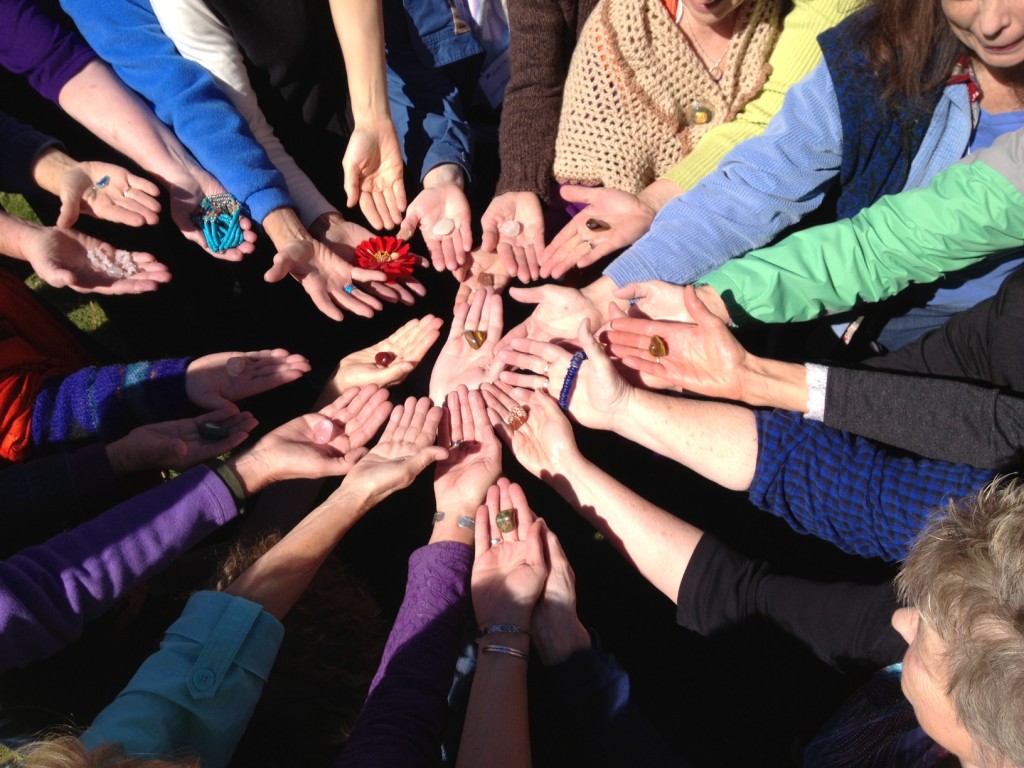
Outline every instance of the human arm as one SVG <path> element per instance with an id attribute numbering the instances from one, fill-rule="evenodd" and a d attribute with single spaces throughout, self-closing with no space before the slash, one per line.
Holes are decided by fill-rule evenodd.
<path id="1" fill-rule="evenodd" d="M 775 246 L 752 252 L 719 268 L 701 280 L 721 298 L 733 322 L 775 322 L 811 319 L 822 313 L 842 311 L 861 301 L 876 301 L 893 295 L 912 283 L 926 283 L 1003 250 L 1020 247 L 1024 239 L 1024 207 L 1020 206 L 1024 182 L 1017 165 L 1024 159 L 1024 135 L 1019 131 L 1000 137 L 990 148 L 982 150 L 937 174 L 928 187 L 885 197 L 853 217 L 793 234 Z"/>
<path id="2" fill-rule="evenodd" d="M 654 220 L 650 231 L 607 267 L 604 274 L 620 287 L 629 283 L 658 279 L 678 284 L 690 283 L 725 262 L 769 242 L 779 233 L 818 207 L 840 169 L 842 141 L 837 100 L 827 68 L 820 63 L 809 76 L 789 90 L 783 105 L 764 133 L 740 144 L 688 193 L 667 203 Z"/>
<path id="3" fill-rule="evenodd" d="M 387 82 L 382 5 L 381 1 L 369 3 L 350 0 L 331 0 L 330 6 L 336 32 L 344 58 L 354 125 L 343 163 L 348 207 L 354 207 L 357 202 L 371 225 L 378 229 L 390 229 L 399 223 L 406 204 L 402 155 L 394 125 L 391 120 Z"/>

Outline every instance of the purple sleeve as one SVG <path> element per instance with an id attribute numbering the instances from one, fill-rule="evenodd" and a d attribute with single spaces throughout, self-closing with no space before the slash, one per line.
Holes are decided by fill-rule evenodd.
<path id="1" fill-rule="evenodd" d="M 57 103 L 59 94 L 64 85 L 97 55 L 77 33 L 55 21 L 35 0 L 12 0 L 0 5 L 0 64 L 14 73 L 26 76 L 32 87 L 48 100 Z"/>
<path id="2" fill-rule="evenodd" d="M 185 372 L 192 358 L 181 358 L 84 368 L 66 377 L 53 377 L 45 381 L 33 405 L 32 426 L 32 443 L 38 449 L 49 449 L 99 437 L 108 441 L 119 438 L 138 425 L 184 417 L 197 411 L 186 395 Z"/>
<path id="3" fill-rule="evenodd" d="M 474 555 L 472 547 L 454 542 L 439 542 L 416 550 L 411 556 L 405 597 L 386 645 L 382 660 L 362 712 L 353 730 L 346 749 L 336 766 L 420 766 L 436 762 L 439 755 L 447 699 L 459 650 L 459 641 L 471 611 L 469 580 Z"/>
<path id="4" fill-rule="evenodd" d="M 197 467 L 171 481 L 115 507 L 91 521 L 0 562 L 0 672 L 55 653 L 80 635 L 85 624 L 109 609 L 113 603 L 137 585 L 154 575 L 213 531 L 238 515 L 230 491 L 209 468 Z"/>

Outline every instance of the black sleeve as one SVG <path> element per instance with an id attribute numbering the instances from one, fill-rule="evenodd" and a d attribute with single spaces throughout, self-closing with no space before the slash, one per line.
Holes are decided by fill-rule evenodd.
<path id="1" fill-rule="evenodd" d="M 933 459 L 968 464 L 980 468 L 1002 470 L 1018 466 L 1024 452 L 1024 398 L 1004 393 L 997 389 L 956 380 L 865 370 L 829 368 L 824 414 L 824 425 L 862 436 Z"/>
<path id="2" fill-rule="evenodd" d="M 0 190 L 8 192 L 24 192 L 35 188 L 35 182 L 32 171 L 38 156 L 46 149 L 61 145 L 58 141 L 0 112 L 0 146 L 4 147 L 0 155 Z"/>
<path id="3" fill-rule="evenodd" d="M 679 587 L 677 620 L 680 625 L 706 636 L 736 624 L 756 619 L 771 622 L 804 642 L 816 656 L 832 666 L 842 669 L 867 666 L 880 667 L 902 660 L 907 645 L 891 625 L 892 614 L 899 607 L 891 583 L 869 586 L 846 583 L 824 583 L 773 574 L 767 564 L 746 558 L 706 532 L 695 550 Z"/>

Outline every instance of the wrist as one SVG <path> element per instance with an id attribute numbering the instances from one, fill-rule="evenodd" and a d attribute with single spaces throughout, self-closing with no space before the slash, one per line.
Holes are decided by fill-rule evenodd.
<path id="1" fill-rule="evenodd" d="M 29 258 L 26 254 L 30 252 L 27 241 L 31 238 L 37 237 L 45 228 L 45 227 L 8 214 L 0 209 L 0 252 L 16 259 L 28 262 Z"/>
<path id="2" fill-rule="evenodd" d="M 755 406 L 764 406 L 784 409 L 803 413 L 807 412 L 808 392 L 805 365 L 760 358 L 747 353 L 741 366 L 740 387 L 740 401 Z"/>
<path id="3" fill-rule="evenodd" d="M 283 207 L 272 210 L 265 218 L 262 223 L 264 230 L 277 249 L 284 247 L 288 242 L 298 240 L 312 240 L 313 238 L 303 224 L 296 211 L 290 207 Z"/>
<path id="4" fill-rule="evenodd" d="M 422 184 L 424 189 L 435 187 L 450 185 L 454 185 L 462 189 L 464 188 L 464 176 L 462 168 L 458 165 L 453 163 L 446 163 L 434 167 L 424 176 Z"/>
<path id="5" fill-rule="evenodd" d="M 309 224 L 308 231 L 311 236 L 319 240 L 323 240 L 332 227 L 343 223 L 346 221 L 339 211 L 327 211 L 321 214 Z"/>
<path id="6" fill-rule="evenodd" d="M 237 477 L 243 493 L 248 498 L 278 480 L 287 478 L 275 478 L 267 461 L 260 451 L 258 444 L 253 449 L 231 457 L 224 462 L 225 466 Z"/>
<path id="7" fill-rule="evenodd" d="M 77 166 L 74 160 L 56 147 L 49 147 L 41 152 L 37 157 L 32 170 L 33 179 L 39 187 L 55 195 L 60 195 L 60 180 L 63 175 Z"/>
<path id="8" fill-rule="evenodd" d="M 553 627 L 547 622 L 539 622 L 535 625 L 533 633 L 534 645 L 542 662 L 546 666 L 551 666 L 564 662 L 575 653 L 592 647 L 591 635 L 574 614 L 570 620 L 563 622 L 555 622 Z"/>

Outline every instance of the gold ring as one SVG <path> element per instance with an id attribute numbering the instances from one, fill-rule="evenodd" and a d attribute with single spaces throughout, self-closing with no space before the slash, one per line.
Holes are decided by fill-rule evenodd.
<path id="1" fill-rule="evenodd" d="M 516 528 L 516 510 L 512 508 L 500 510 L 496 516 L 495 520 L 496 526 L 501 534 L 509 534 L 514 532 Z"/>

